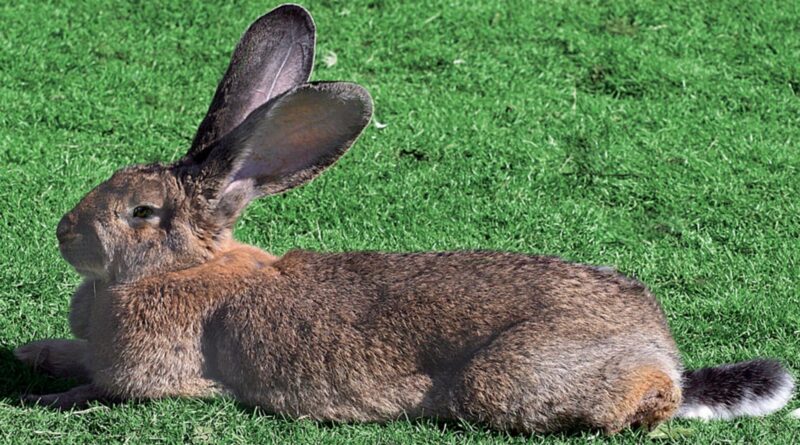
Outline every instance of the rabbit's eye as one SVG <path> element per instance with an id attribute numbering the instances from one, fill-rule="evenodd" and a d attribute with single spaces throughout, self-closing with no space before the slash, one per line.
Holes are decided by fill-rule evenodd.
<path id="1" fill-rule="evenodd" d="M 141 218 L 144 219 L 148 218 L 153 215 L 154 210 L 150 207 L 146 206 L 138 206 L 133 209 L 132 215 L 137 218 Z"/>

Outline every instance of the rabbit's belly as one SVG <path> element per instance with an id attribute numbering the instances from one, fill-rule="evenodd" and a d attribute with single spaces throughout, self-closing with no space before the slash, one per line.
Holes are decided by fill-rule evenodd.
<path id="1" fill-rule="evenodd" d="M 430 402 L 434 399 L 431 396 L 432 384 L 430 377 L 422 374 L 396 378 L 393 382 L 380 381 L 366 376 L 354 375 L 337 382 L 325 381 L 317 376 L 299 380 L 291 379 L 274 379 L 268 382 L 256 382 L 248 387 L 235 388 L 237 399 L 246 404 L 260 407 L 268 412 L 284 414 L 294 417 L 309 417 L 319 420 L 342 421 L 384 421 L 400 418 L 405 416 L 416 417 L 423 415 L 438 415 L 442 412 Z M 253 391 L 254 387 L 258 387 L 258 391 Z"/>
<path id="2" fill-rule="evenodd" d="M 321 392 L 302 390 L 296 395 L 307 414 L 315 418 L 340 421 L 382 421 L 395 419 L 405 416 L 416 417 L 424 413 L 433 415 L 431 407 L 426 406 L 426 398 L 431 386 L 430 377 L 423 375 L 415 375 L 397 379 L 391 383 L 368 380 L 349 381 L 344 391 L 332 388 L 328 391 Z M 318 402 L 325 400 L 324 404 Z"/>
<path id="3" fill-rule="evenodd" d="M 345 421 L 377 421 L 394 419 L 404 415 L 439 414 L 433 403 L 433 383 L 431 378 L 397 356 L 398 351 L 391 351 L 381 354 L 362 343 L 362 339 L 350 337 L 351 343 L 346 347 L 340 343 L 319 338 L 300 340 L 292 330 L 285 331 L 272 327 L 254 331 L 246 338 L 226 334 L 233 331 L 221 320 L 203 340 L 207 376 L 223 384 L 232 392 L 236 399 L 245 404 L 259 407 L 268 412 L 284 414 L 295 417 L 305 416 L 322 420 Z M 239 319 L 240 327 L 249 330 L 246 321 Z"/>

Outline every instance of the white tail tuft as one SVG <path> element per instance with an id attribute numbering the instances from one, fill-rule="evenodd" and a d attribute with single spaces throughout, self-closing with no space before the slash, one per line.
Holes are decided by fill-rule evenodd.
<path id="1" fill-rule="evenodd" d="M 794 386 L 794 381 L 791 375 L 777 362 L 769 360 L 755 360 L 753 361 L 687 372 L 684 377 L 685 400 L 675 417 L 709 420 L 727 420 L 742 416 L 762 416 L 770 414 L 784 407 L 792 397 Z"/>

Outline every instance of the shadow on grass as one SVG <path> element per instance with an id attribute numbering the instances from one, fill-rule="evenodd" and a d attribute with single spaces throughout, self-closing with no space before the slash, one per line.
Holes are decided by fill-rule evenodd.
<path id="1" fill-rule="evenodd" d="M 22 406 L 21 397 L 27 394 L 47 394 L 66 391 L 80 383 L 70 379 L 58 379 L 36 372 L 17 360 L 14 356 L 12 348 L 0 347 L 0 402 Z M 460 435 L 477 435 L 496 440 L 500 440 L 515 437 L 536 437 L 566 440 L 572 438 L 597 436 L 599 432 L 576 429 L 556 433 L 536 434 L 532 435 L 518 432 L 506 432 L 494 430 L 485 425 L 477 424 L 464 421 L 424 417 L 422 418 L 400 418 L 380 424 L 387 426 L 398 423 L 407 423 L 417 427 L 433 428 L 442 432 Z M 238 409 L 249 414 L 270 417 L 281 422 L 294 423 L 299 420 L 281 414 L 271 413 L 261 408 L 245 405 L 233 400 L 233 405 Z M 312 421 L 320 429 L 334 429 L 358 426 L 359 423 L 346 422 Z M 145 400 L 111 401 L 112 400 L 92 402 L 111 407 L 121 405 L 147 405 L 153 401 Z M 222 401 L 210 399 L 201 401 L 211 406 Z"/>
<path id="2" fill-rule="evenodd" d="M 466 420 L 444 419 L 433 417 L 420 417 L 416 418 L 402 417 L 383 422 L 341 422 L 318 420 L 304 418 L 300 419 L 281 414 L 271 413 L 260 408 L 247 406 L 235 401 L 235 407 L 252 416 L 258 415 L 268 417 L 288 425 L 297 422 L 312 422 L 316 428 L 323 430 L 335 430 L 351 428 L 368 425 L 380 427 L 385 427 L 390 430 L 399 425 L 410 425 L 413 430 L 424 429 L 431 429 L 444 435 L 451 434 L 457 437 L 472 437 L 476 436 L 489 441 L 503 443 L 511 439 L 522 439 L 528 441 L 536 439 L 549 441 L 554 440 L 562 441 L 579 439 L 592 440 L 607 437 L 604 433 L 596 429 L 575 427 L 561 431 L 541 433 L 533 433 L 509 430 L 505 431 L 494 429 L 485 424 L 471 422 Z M 622 433 L 640 438 L 645 438 L 646 431 L 638 429 L 627 429 Z M 211 401 L 207 403 L 215 403 Z"/>

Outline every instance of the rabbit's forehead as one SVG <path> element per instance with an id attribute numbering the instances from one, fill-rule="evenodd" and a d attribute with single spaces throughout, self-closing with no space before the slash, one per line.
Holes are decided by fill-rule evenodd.
<path id="1" fill-rule="evenodd" d="M 126 206 L 145 204 L 154 205 L 162 205 L 168 192 L 168 181 L 161 174 L 155 173 L 147 173 L 127 171 L 122 171 L 114 174 L 104 185 L 103 193 L 115 201 Z"/>

